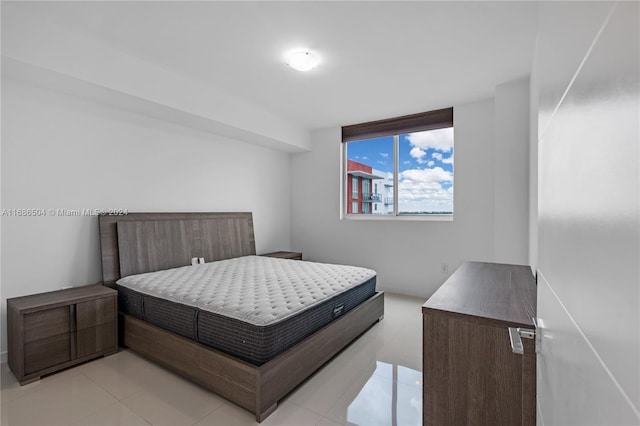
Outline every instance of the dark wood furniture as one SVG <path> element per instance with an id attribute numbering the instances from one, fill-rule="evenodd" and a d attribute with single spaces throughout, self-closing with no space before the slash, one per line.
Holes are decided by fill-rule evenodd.
<path id="1" fill-rule="evenodd" d="M 500 426 L 535 425 L 536 390 L 535 385 L 535 340 L 523 339 L 524 355 L 514 354 L 511 348 L 508 327 L 534 328 L 533 319 L 536 315 L 536 286 L 530 267 L 476 262 L 465 262 L 433 295 L 423 306 L 423 424 L 440 426 L 481 425 Z"/>
<path id="2" fill-rule="evenodd" d="M 302 253 L 298 252 L 282 251 L 275 251 L 277 252 L 273 252 L 260 255 L 262 256 L 278 258 L 296 260 L 302 260 Z"/>
<path id="3" fill-rule="evenodd" d="M 100 237 L 104 284 L 111 285 L 123 276 L 172 268 L 191 264 L 191 257 L 203 257 L 206 262 L 256 254 L 252 217 L 252 213 L 130 213 L 126 215 L 99 215 Z"/>
<path id="4" fill-rule="evenodd" d="M 121 313 L 123 328 L 121 344 L 209 389 L 254 413 L 259 423 L 276 409 L 278 401 L 351 342 L 384 316 L 384 293 L 377 293 L 369 299 L 288 350 L 261 366 L 257 366 L 189 340 L 128 315 Z M 126 274 L 149 272 L 176 266 L 189 265 L 191 257 L 205 257 L 206 262 L 255 254 L 252 213 L 131 213 L 125 216 L 99 216 L 104 281 L 112 283 Z"/>
<path id="5" fill-rule="evenodd" d="M 97 357 L 109 355 L 117 352 L 117 291 L 101 285 L 92 285 L 27 296 L 7 299 L 8 335 L 8 363 L 21 385 L 40 379 L 40 377 Z"/>

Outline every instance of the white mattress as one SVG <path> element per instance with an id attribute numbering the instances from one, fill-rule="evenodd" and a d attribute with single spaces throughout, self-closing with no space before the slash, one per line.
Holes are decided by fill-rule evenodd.
<path id="1" fill-rule="evenodd" d="M 376 275 L 375 271 L 367 268 L 256 256 L 243 257 L 130 276 L 118 280 L 116 284 L 141 293 L 165 299 L 236 319 L 255 325 L 262 326 L 273 324 L 305 310 L 370 279 Z"/>

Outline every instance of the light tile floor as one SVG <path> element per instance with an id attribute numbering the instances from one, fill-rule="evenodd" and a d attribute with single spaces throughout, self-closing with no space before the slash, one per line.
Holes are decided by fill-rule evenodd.
<path id="1" fill-rule="evenodd" d="M 150 362 L 128 350 L 122 350 L 115 355 L 90 362 L 50 376 L 26 386 L 20 386 L 6 364 L 1 365 L 1 425 L 7 425 L 232 425 L 256 425 L 255 418 L 251 413 L 200 387 Z M 421 425 L 422 395 L 421 356 L 422 352 L 421 299 L 385 293 L 385 318 L 338 355 L 280 402 L 276 411 L 264 421 L 261 425 Z"/>

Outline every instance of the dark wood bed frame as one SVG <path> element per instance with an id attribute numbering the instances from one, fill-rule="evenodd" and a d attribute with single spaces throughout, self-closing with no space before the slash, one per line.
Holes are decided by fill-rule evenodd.
<path id="1" fill-rule="evenodd" d="M 125 314 L 120 315 L 121 337 L 120 344 L 180 374 L 254 413 L 258 422 L 262 421 L 276 409 L 278 401 L 384 316 L 384 294 L 379 292 L 356 308 L 343 315 L 295 346 L 261 366 L 256 366 L 187 339 Z M 123 216 L 103 215 L 99 218 L 104 283 L 111 286 L 122 276 L 188 265 L 193 257 L 204 257 L 206 262 L 256 254 L 252 213 L 131 213 Z"/>

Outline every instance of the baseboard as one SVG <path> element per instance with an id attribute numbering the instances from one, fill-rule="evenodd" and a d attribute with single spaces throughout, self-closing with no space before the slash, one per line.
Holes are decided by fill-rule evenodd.
<path id="1" fill-rule="evenodd" d="M 0 352 L 0 364 L 3 364 L 8 362 L 8 352 L 6 351 L 2 352 Z"/>

